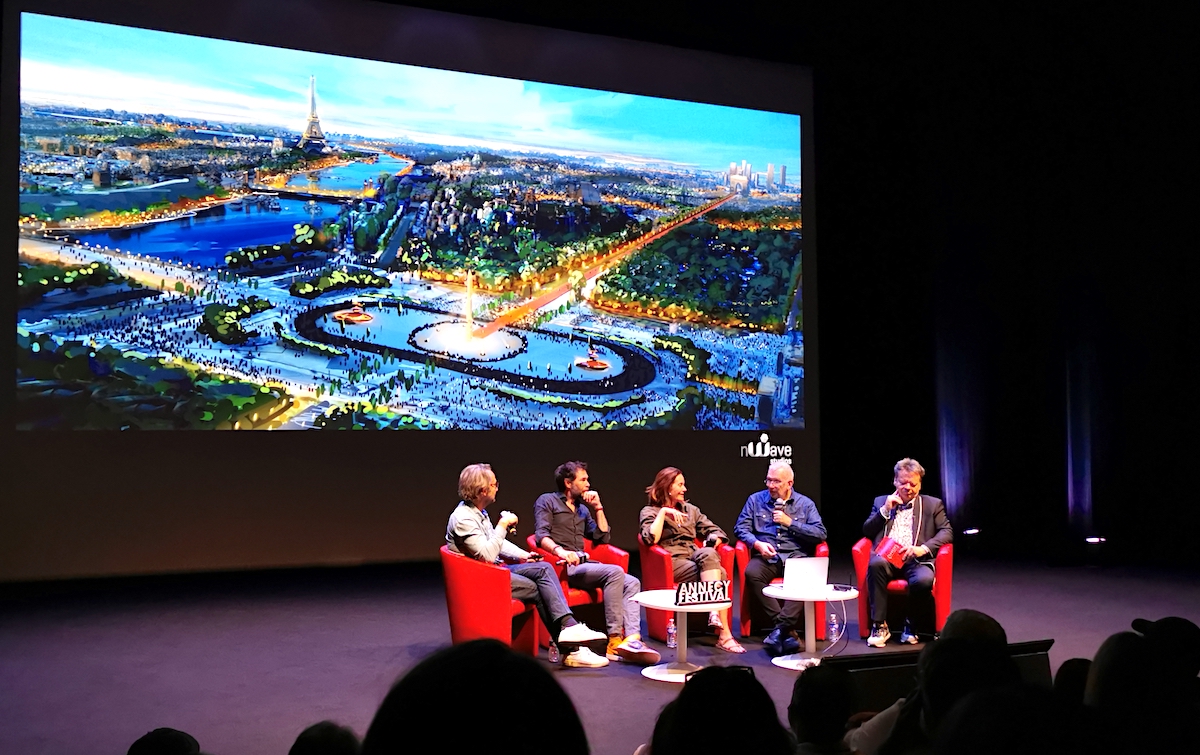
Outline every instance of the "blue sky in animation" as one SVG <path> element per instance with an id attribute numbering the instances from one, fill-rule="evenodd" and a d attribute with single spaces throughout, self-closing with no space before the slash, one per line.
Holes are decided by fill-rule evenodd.
<path id="1" fill-rule="evenodd" d="M 791 184 L 799 178 L 800 148 L 799 116 L 591 90 L 328 55 L 25 13 L 22 17 L 21 94 L 22 102 L 165 114 L 224 123 L 257 123 L 303 130 L 307 113 L 309 74 L 317 76 L 318 115 L 326 132 L 498 148 L 531 148 L 570 153 L 598 154 L 630 161 L 664 161 L 716 171 L 746 159 L 758 170 L 786 164 Z"/>

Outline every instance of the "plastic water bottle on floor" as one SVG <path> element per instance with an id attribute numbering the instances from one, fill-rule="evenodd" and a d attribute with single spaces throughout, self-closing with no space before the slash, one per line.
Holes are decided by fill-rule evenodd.
<path id="1" fill-rule="evenodd" d="M 548 648 L 548 659 L 550 663 L 557 664 L 560 660 L 560 655 L 558 645 L 553 641 L 551 641 Z"/>
<path id="2" fill-rule="evenodd" d="M 669 618 L 667 625 L 667 635 L 666 646 L 669 648 L 677 648 L 678 644 L 677 639 L 677 628 L 674 618 Z"/>
<path id="3" fill-rule="evenodd" d="M 836 613 L 830 613 L 827 628 L 827 634 L 826 636 L 829 643 L 833 643 L 840 639 L 841 627 L 838 617 Z"/>

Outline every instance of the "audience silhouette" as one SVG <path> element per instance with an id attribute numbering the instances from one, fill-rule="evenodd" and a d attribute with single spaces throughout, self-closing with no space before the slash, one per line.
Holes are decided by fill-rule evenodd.
<path id="1" fill-rule="evenodd" d="M 709 666 L 690 675 L 674 703 L 659 716 L 650 745 L 651 755 L 693 755 L 697 753 L 742 751 L 763 755 L 789 755 L 793 750 L 792 739 L 778 719 L 774 703 L 749 666 Z M 730 701 L 736 701 L 736 722 L 714 722 L 713 712 Z"/>
<path id="2" fill-rule="evenodd" d="M 537 660 L 517 653 L 497 640 L 470 641 L 435 652 L 404 675 L 392 688 L 379 707 L 362 742 L 362 755 L 394 755 L 435 746 L 452 752 L 475 749 L 497 755 L 528 752 L 531 747 L 550 746 L 559 755 L 587 754 L 590 750 L 578 713 L 563 689 Z"/>
<path id="3" fill-rule="evenodd" d="M 796 678 L 788 711 L 790 731 L 779 722 L 774 702 L 749 666 L 710 666 L 691 675 L 676 698 L 662 708 L 649 743 L 638 748 L 636 755 L 693 755 L 700 752 L 743 751 L 763 755 L 839 755 L 983 755 L 1083 753 L 1094 755 L 1194 750 L 1200 702 L 1200 626 L 1181 617 L 1133 621 L 1133 629 L 1108 636 L 1092 659 L 1072 658 L 1061 664 L 1052 687 L 1024 683 L 1008 649 L 1006 632 L 995 619 L 980 612 L 962 608 L 949 616 L 940 638 L 920 651 L 915 689 L 882 713 L 859 712 L 859 692 L 850 673 L 833 665 L 812 666 Z M 327 720 L 306 728 L 296 739 L 288 755 L 389 755 L 433 746 L 453 751 L 469 747 L 460 740 L 466 736 L 488 753 L 524 753 L 545 746 L 565 755 L 590 752 L 581 721 L 568 695 L 541 663 L 494 640 L 475 640 L 434 652 L 397 681 L 382 701 L 361 744 L 352 730 Z M 182 731 L 161 727 L 137 739 L 127 755 L 201 755 L 196 738 Z M 713 712 L 734 702 L 734 720 L 714 717 Z"/>
<path id="4" fill-rule="evenodd" d="M 308 727 L 299 735 L 289 750 L 288 755 L 359 755 L 361 746 L 358 738 L 351 729 L 327 720 Z"/>

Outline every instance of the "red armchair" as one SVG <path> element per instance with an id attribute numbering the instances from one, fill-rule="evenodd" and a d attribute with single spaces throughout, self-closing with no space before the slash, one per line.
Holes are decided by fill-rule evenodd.
<path id="1" fill-rule="evenodd" d="M 568 606 L 572 608 L 591 605 L 603 605 L 602 589 L 598 588 L 587 590 L 569 587 L 566 577 L 566 563 L 558 564 L 559 558 L 554 554 L 539 547 L 534 534 L 527 537 L 527 549 L 541 554 L 545 561 L 555 566 Z M 584 545 L 591 561 L 620 566 L 624 572 L 628 573 L 629 553 L 609 544 L 594 545 L 590 540 L 584 539 Z M 591 627 L 604 631 L 605 627 L 602 611 L 599 615 L 599 624 L 592 623 L 594 616 L 589 615 L 586 621 Z M 539 630 L 539 638 L 543 646 L 548 646 L 550 639 L 550 632 L 544 628 Z M 575 618 L 584 620 L 578 613 Z"/>
<path id="2" fill-rule="evenodd" d="M 517 650 L 537 656 L 539 644 L 539 618 L 533 606 L 512 598 L 510 573 L 507 569 L 452 552 L 447 546 L 441 546 L 440 553 L 445 579 L 446 595 L 452 643 L 456 644 L 483 638 L 493 638 L 508 644 Z"/>
<path id="3" fill-rule="evenodd" d="M 942 545 L 935 557 L 935 578 L 932 594 L 935 607 L 935 631 L 940 632 L 951 610 L 952 581 L 953 571 L 953 544 Z M 867 568 L 871 557 L 873 542 L 865 537 L 853 546 L 852 552 L 857 588 L 859 592 L 858 605 L 860 637 L 866 638 L 870 633 L 869 592 L 867 584 Z M 889 612 L 894 603 L 889 597 L 893 596 L 907 598 L 908 584 L 903 578 L 889 581 L 887 588 L 889 599 Z"/>
<path id="4" fill-rule="evenodd" d="M 558 564 L 559 558 L 554 554 L 541 548 L 537 543 L 536 536 L 531 534 L 527 539 L 527 549 L 541 554 L 546 562 L 554 565 L 561 581 L 563 592 L 567 599 L 568 607 L 592 603 L 602 603 L 602 589 L 585 590 L 569 587 L 566 578 L 566 563 Z M 590 561 L 620 566 L 624 572 L 628 573 L 629 553 L 609 544 L 594 545 L 591 541 L 585 539 L 584 545 Z"/>
<path id="5" fill-rule="evenodd" d="M 751 600 L 746 590 L 745 570 L 752 556 L 750 549 L 740 540 L 735 547 L 735 561 L 738 576 L 736 578 L 740 597 L 739 614 L 742 638 L 747 637 L 751 634 L 751 615 L 757 607 Z M 816 619 L 815 636 L 817 640 L 826 640 L 825 601 L 814 602 L 814 615 Z M 814 555 L 818 557 L 828 557 L 829 549 L 826 542 L 821 542 L 816 548 Z M 773 579 L 772 584 L 782 584 L 782 578 Z"/>
<path id="6" fill-rule="evenodd" d="M 671 554 L 659 545 L 648 546 L 639 538 L 642 575 L 641 580 L 643 590 L 668 589 L 674 590 L 676 586 L 673 575 Z M 668 619 L 675 615 L 671 612 L 647 608 L 646 614 L 649 637 L 666 642 L 666 630 Z M 732 581 L 735 571 L 735 549 L 727 544 L 723 544 L 717 549 L 721 564 Z M 689 619 L 706 624 L 706 615 L 702 613 L 690 613 Z M 696 543 L 698 547 L 702 547 L 703 543 L 697 539 Z M 679 627 L 678 631 L 685 631 L 685 627 Z"/>

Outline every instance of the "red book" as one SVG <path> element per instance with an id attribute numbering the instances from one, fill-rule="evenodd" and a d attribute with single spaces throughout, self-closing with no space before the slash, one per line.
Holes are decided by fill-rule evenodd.
<path id="1" fill-rule="evenodd" d="M 883 558 L 897 568 L 902 567 L 904 562 L 903 546 L 898 543 L 889 537 L 884 537 L 875 549 L 875 553 Z"/>

